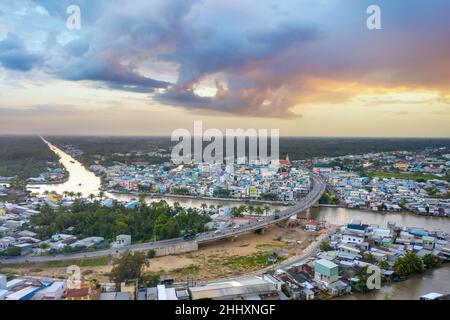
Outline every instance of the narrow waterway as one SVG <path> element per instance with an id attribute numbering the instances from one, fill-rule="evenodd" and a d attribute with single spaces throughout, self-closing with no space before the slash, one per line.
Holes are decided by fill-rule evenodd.
<path id="1" fill-rule="evenodd" d="M 439 268 L 431 270 L 419 275 L 412 276 L 408 280 L 401 282 L 395 282 L 388 285 L 384 286 L 379 290 L 375 290 L 365 294 L 361 294 L 355 293 L 338 298 L 338 300 L 416 300 L 427 293 L 434 292 L 445 294 L 450 294 L 450 264 L 447 263 Z"/>
<path id="2" fill-rule="evenodd" d="M 46 191 L 61 194 L 66 191 L 76 193 L 74 194 L 81 193 L 84 197 L 88 197 L 91 194 L 98 195 L 101 184 L 100 178 L 99 178 L 92 172 L 88 170 L 78 161 L 63 151 L 47 141 L 43 140 L 53 152 L 60 158 L 60 162 L 66 169 L 69 173 L 69 179 L 65 183 L 57 184 L 45 184 L 29 185 L 28 188 L 31 192 L 41 194 Z"/>
<path id="3" fill-rule="evenodd" d="M 418 227 L 430 230 L 440 230 L 450 233 L 450 219 L 442 217 L 430 217 L 420 216 L 405 212 L 399 213 L 388 213 L 384 214 L 360 210 L 352 210 L 343 208 L 322 207 L 313 208 L 302 214 L 304 218 L 329 221 L 330 224 L 341 225 L 348 223 L 352 220 L 358 220 L 368 224 L 374 224 L 384 227 L 390 222 L 395 222 L 397 226 Z M 417 299 L 422 295 L 431 292 L 450 293 L 450 264 L 412 278 L 405 282 L 395 283 L 368 294 L 354 294 L 341 299 Z M 49 148 L 59 156 L 61 164 L 68 170 L 70 177 L 68 181 L 62 184 L 38 185 L 29 186 L 30 191 L 39 193 L 54 191 L 61 194 L 65 191 L 79 192 L 86 197 L 92 194 L 97 195 L 101 185 L 101 181 L 96 175 L 85 168 L 81 163 L 50 143 L 44 140 L 48 144 Z M 147 202 L 165 200 L 170 204 L 177 202 L 183 206 L 200 208 L 202 203 L 226 206 L 238 206 L 246 203 L 238 201 L 224 201 L 201 199 L 162 197 L 147 197 Z M 130 194 L 113 194 L 107 193 L 108 197 L 123 201 L 128 201 L 139 196 Z M 272 206 L 272 210 L 284 208 L 281 206 Z"/>
<path id="4" fill-rule="evenodd" d="M 324 220 L 335 225 L 343 225 L 355 220 L 359 220 L 364 223 L 378 225 L 381 227 L 386 227 L 388 222 L 394 222 L 396 226 L 405 227 L 418 227 L 428 229 L 428 230 L 443 231 L 450 234 L 450 218 L 446 217 L 438 217 L 422 216 L 407 212 L 385 213 L 380 213 L 369 211 L 352 209 L 328 207 L 322 207 L 318 208 L 312 208 L 303 214 L 307 219 Z"/>

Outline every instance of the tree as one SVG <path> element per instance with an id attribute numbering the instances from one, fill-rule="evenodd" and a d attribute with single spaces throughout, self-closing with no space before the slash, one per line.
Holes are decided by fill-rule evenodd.
<path id="1" fill-rule="evenodd" d="M 320 244 L 320 250 L 323 251 L 331 251 L 332 249 L 332 247 L 330 243 L 331 242 L 325 241 Z"/>
<path id="2" fill-rule="evenodd" d="M 155 257 L 156 255 L 156 251 L 152 249 L 151 249 L 149 250 L 148 250 L 147 254 L 147 258 L 151 259 Z"/>
<path id="3" fill-rule="evenodd" d="M 114 261 L 114 265 L 112 269 L 110 277 L 112 281 L 118 284 L 126 280 L 141 279 L 143 268 L 149 265 L 146 257 L 144 253 L 138 252 L 133 253 L 129 251 L 127 251 Z"/>
<path id="4" fill-rule="evenodd" d="M 160 282 L 160 275 L 156 273 L 144 273 L 141 278 L 141 282 L 143 283 L 148 287 L 153 287 L 159 284 Z"/>
<path id="5" fill-rule="evenodd" d="M 433 268 L 437 267 L 440 263 L 440 261 L 436 257 L 431 254 L 425 254 L 422 259 L 424 264 L 426 267 L 427 268 Z"/>
<path id="6" fill-rule="evenodd" d="M 9 256 L 19 256 L 21 255 L 21 251 L 20 248 L 13 246 L 11 246 L 6 249 L 6 255 Z"/>
<path id="7" fill-rule="evenodd" d="M 266 217 L 270 211 L 270 206 L 266 205 L 264 205 L 264 209 L 263 207 Z"/>
<path id="8" fill-rule="evenodd" d="M 385 261 L 381 261 L 379 264 L 379 266 L 381 269 L 388 270 L 390 268 L 389 264 Z"/>
<path id="9" fill-rule="evenodd" d="M 44 249 L 44 250 L 49 248 L 49 244 L 44 242 L 40 244 L 39 247 L 40 249 Z"/>
<path id="10" fill-rule="evenodd" d="M 399 276 L 406 276 L 415 273 L 419 273 L 423 271 L 423 264 L 422 259 L 418 257 L 415 253 L 409 252 L 403 257 L 399 257 L 395 263 L 394 264 L 394 269 L 395 273 Z"/>
<path id="11" fill-rule="evenodd" d="M 257 214 L 259 216 L 263 215 L 264 211 L 260 206 L 259 206 L 255 208 L 255 214 Z"/>

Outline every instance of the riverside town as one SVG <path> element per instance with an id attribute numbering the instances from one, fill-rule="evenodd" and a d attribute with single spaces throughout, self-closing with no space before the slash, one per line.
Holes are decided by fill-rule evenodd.
<path id="1" fill-rule="evenodd" d="M 87 315 L 125 312 L 125 318 L 142 306 L 144 315 L 162 319 L 291 318 L 310 308 L 315 317 L 339 316 L 358 307 L 404 318 L 416 307 L 435 315 L 450 297 L 450 1 L 438 0 L 333 0 L 323 1 L 301 0 L 234 1 L 218 0 L 24 0 L 0 2 L 0 320 L 10 306 L 13 319 L 28 310 L 35 314 Z M 68 304 L 60 314 L 55 308 L 68 302 L 93 304 L 94 313 Z M 13 307 L 22 303 L 33 305 L 29 308 Z"/>

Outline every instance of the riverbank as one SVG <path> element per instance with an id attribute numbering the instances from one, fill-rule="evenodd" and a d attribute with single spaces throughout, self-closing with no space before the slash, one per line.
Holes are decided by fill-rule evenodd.
<path id="1" fill-rule="evenodd" d="M 415 216 L 431 217 L 450 218 L 450 216 L 440 215 L 428 215 L 406 210 L 395 211 L 391 210 L 381 211 L 377 211 L 371 210 L 367 208 L 354 208 L 348 207 L 341 205 L 323 204 L 319 204 L 320 207 L 329 208 L 342 208 L 348 210 L 356 210 L 374 213 L 387 215 L 390 214 L 403 213 L 417 215 Z"/>
<path id="2" fill-rule="evenodd" d="M 410 276 L 406 281 L 398 282 L 391 282 L 382 286 L 380 290 L 375 290 L 365 293 L 354 293 L 339 297 L 333 298 L 333 300 L 417 300 L 424 295 L 431 292 L 437 292 L 443 294 L 450 294 L 450 287 L 449 283 L 450 275 L 450 263 L 445 263 L 434 269 L 427 270 L 423 273 Z"/>
<path id="3" fill-rule="evenodd" d="M 263 204 L 272 205 L 287 206 L 295 204 L 295 203 L 284 202 L 280 201 L 273 201 L 255 200 L 235 198 L 230 198 L 208 197 L 198 197 L 187 195 L 166 194 L 154 193 L 138 192 L 132 193 L 134 192 L 125 191 L 107 190 L 105 191 L 111 194 L 132 195 L 138 196 L 143 195 L 147 197 L 162 198 L 171 198 L 199 200 L 212 201 L 234 202 L 238 202 L 254 204 Z"/>

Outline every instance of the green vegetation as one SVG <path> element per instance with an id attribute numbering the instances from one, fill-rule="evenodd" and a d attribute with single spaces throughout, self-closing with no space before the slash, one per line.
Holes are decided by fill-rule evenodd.
<path id="1" fill-rule="evenodd" d="M 149 250 L 148 250 L 147 254 L 147 258 L 151 259 L 155 257 L 156 255 L 156 251 L 152 249 L 151 249 Z"/>
<path id="2" fill-rule="evenodd" d="M 323 251 L 331 251 L 333 249 L 330 243 L 331 242 L 325 241 L 320 244 L 320 250 Z"/>
<path id="3" fill-rule="evenodd" d="M 261 199 L 267 201 L 273 201 L 277 200 L 277 195 L 273 193 L 262 193 L 260 196 Z"/>
<path id="4" fill-rule="evenodd" d="M 172 193 L 176 195 L 188 195 L 190 194 L 189 190 L 185 187 L 177 187 L 172 189 Z"/>
<path id="5" fill-rule="evenodd" d="M 48 140 L 60 146 L 65 145 L 72 145 L 82 150 L 84 153 L 76 158 L 85 165 L 89 166 L 98 161 L 105 166 L 110 166 L 118 162 L 129 164 L 133 162 L 147 162 L 151 164 L 161 164 L 171 159 L 153 154 L 161 149 L 161 154 L 167 154 L 169 146 L 173 145 L 169 138 L 161 137 L 77 137 L 59 136 L 57 137 L 49 137 Z"/>
<path id="6" fill-rule="evenodd" d="M 149 205 L 142 203 L 134 209 L 125 209 L 123 205 L 116 203 L 110 208 L 101 206 L 100 202 L 84 203 L 75 198 L 74 204 L 68 209 L 63 208 L 55 210 L 47 206 L 43 206 L 40 213 L 30 219 L 31 226 L 41 239 L 47 239 L 56 233 L 67 232 L 67 228 L 74 227 L 73 234 L 81 238 L 93 236 L 104 237 L 106 241 L 113 241 L 118 234 L 130 234 L 135 242 L 143 242 L 151 240 L 161 240 L 179 237 L 188 232 L 196 233 L 205 231 L 205 224 L 210 221 L 210 217 L 192 208 L 185 209 L 179 206 L 171 207 L 164 201 L 156 202 Z"/>
<path id="7" fill-rule="evenodd" d="M 114 265 L 111 271 L 110 278 L 113 281 L 118 284 L 127 280 L 142 280 L 142 272 L 144 267 L 148 266 L 148 262 L 144 253 L 138 252 L 133 253 L 131 252 L 126 252 L 114 261 Z"/>
<path id="8" fill-rule="evenodd" d="M 271 265 L 269 258 L 272 254 L 267 252 L 258 252 L 245 256 L 233 256 L 229 257 L 224 261 L 224 265 L 232 268 L 238 270 L 251 270 L 266 267 Z M 279 256 L 277 258 L 277 262 L 281 262 L 286 258 Z"/>
<path id="9" fill-rule="evenodd" d="M 423 270 L 423 260 L 414 253 L 410 252 L 405 254 L 405 256 L 401 257 L 399 257 L 396 261 L 394 265 L 394 269 L 395 273 L 399 276 L 407 276 L 411 274 L 417 273 L 421 273 Z"/>
<path id="10" fill-rule="evenodd" d="M 223 198 L 229 198 L 230 196 L 230 191 L 224 188 L 219 188 L 215 190 L 213 194 L 214 197 Z"/>
<path id="11" fill-rule="evenodd" d="M 379 264 L 379 266 L 381 269 L 388 270 L 390 268 L 389 264 L 385 261 L 381 261 Z"/>
<path id="12" fill-rule="evenodd" d="M 440 261 L 436 257 L 431 254 L 426 254 L 422 259 L 424 264 L 428 269 L 437 267 L 440 265 Z"/>
<path id="13" fill-rule="evenodd" d="M 103 257 L 88 258 L 65 260 L 51 261 L 35 263 L 29 263 L 31 262 L 16 264 L 10 264 L 2 266 L 8 269 L 13 269 L 28 268 L 32 266 L 34 268 L 43 268 L 41 269 L 50 268 L 64 268 L 72 265 L 76 265 L 80 267 L 92 267 L 105 266 L 110 263 L 110 257 L 105 256 Z"/>
<path id="14" fill-rule="evenodd" d="M 401 179 L 413 180 L 420 181 L 431 180 L 435 179 L 442 180 L 446 180 L 449 178 L 445 177 L 440 177 L 432 174 L 412 173 L 404 173 L 384 172 L 373 172 L 375 173 L 370 173 L 366 175 L 371 179 L 375 177 L 382 179 L 392 178 Z"/>
<path id="15" fill-rule="evenodd" d="M 337 196 L 333 194 L 329 193 L 324 193 L 320 199 L 319 202 L 321 204 L 330 204 L 335 205 L 339 203 L 339 200 Z"/>
<path id="16" fill-rule="evenodd" d="M 200 270 L 199 266 L 193 264 L 186 267 L 180 268 L 179 268 L 172 270 L 171 273 L 172 274 L 177 278 L 184 278 L 198 274 Z"/>
<path id="17" fill-rule="evenodd" d="M 0 162 L 0 177 L 13 177 L 17 176 L 19 180 L 25 180 L 31 177 L 35 177 L 46 170 L 48 165 L 47 162 L 57 162 L 58 158 L 38 136 L 0 136 Z"/>
<path id="18" fill-rule="evenodd" d="M 5 250 L 1 252 L 0 253 L 0 257 L 1 255 L 13 257 L 15 256 L 19 256 L 21 255 L 21 251 L 20 248 L 14 246 L 10 246 Z"/>

